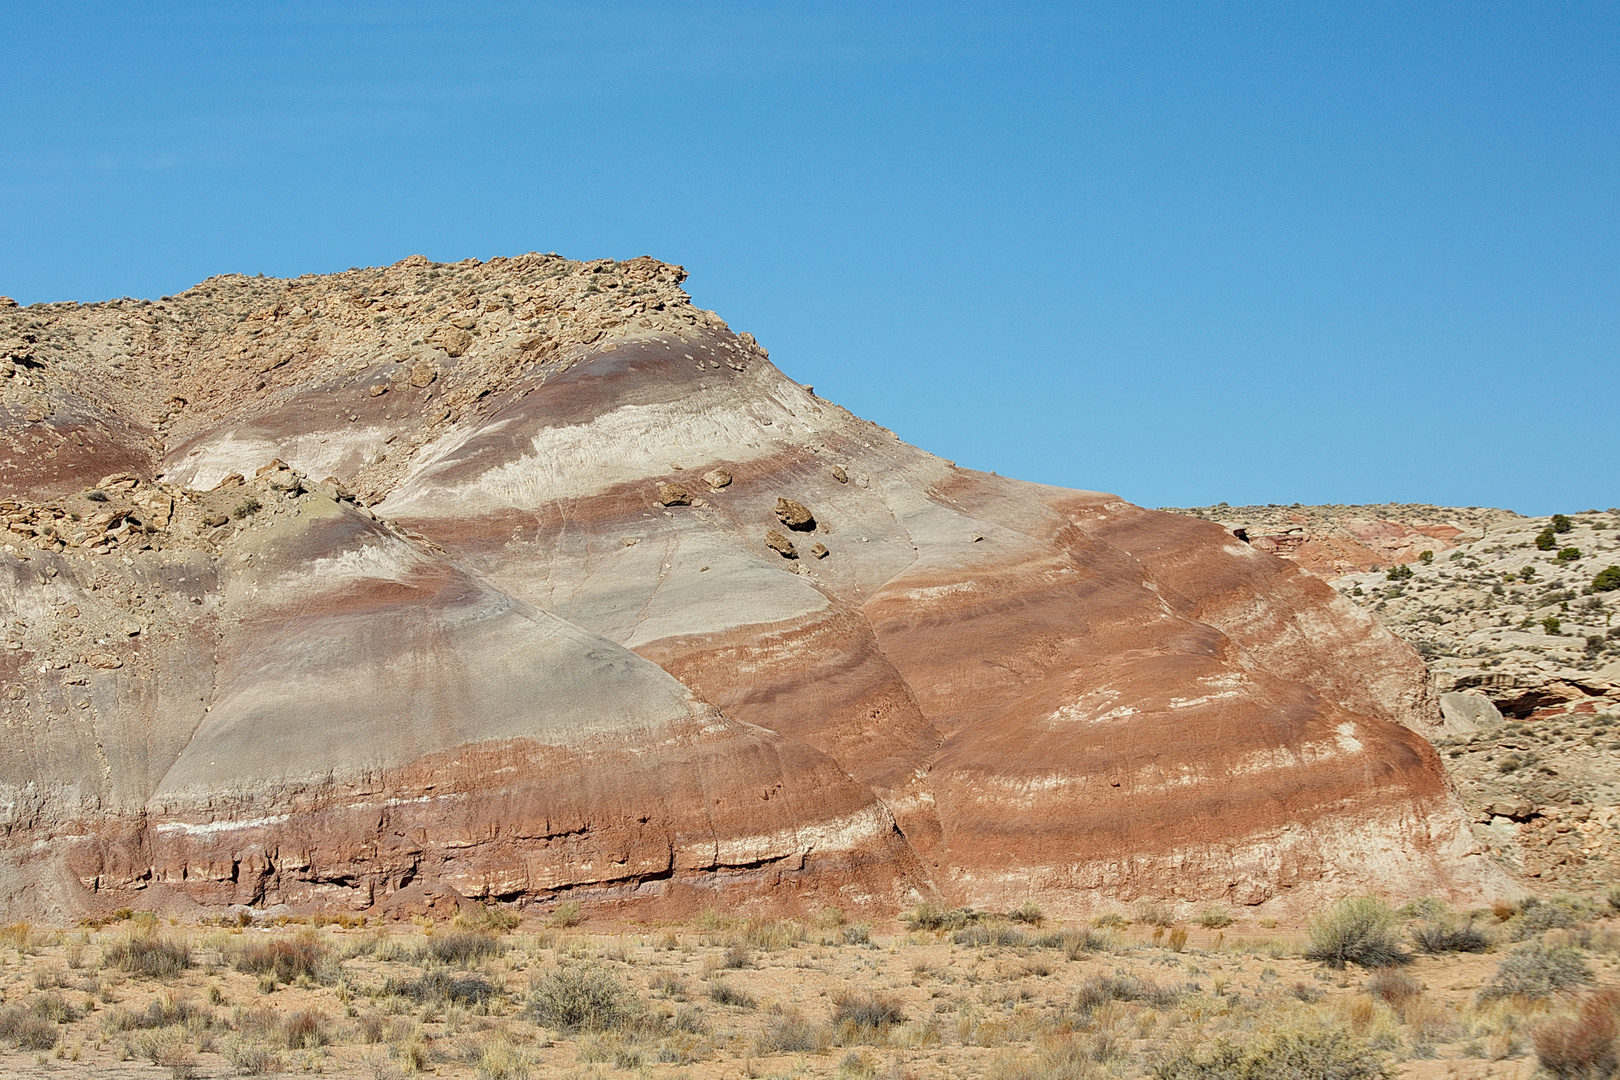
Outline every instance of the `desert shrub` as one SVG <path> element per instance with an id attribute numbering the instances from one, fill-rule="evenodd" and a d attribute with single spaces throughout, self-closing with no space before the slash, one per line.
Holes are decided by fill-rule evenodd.
<path id="1" fill-rule="evenodd" d="M 1421 995 L 1422 987 L 1418 980 L 1401 970 L 1390 968 L 1377 970 L 1367 981 L 1364 988 L 1370 995 L 1379 999 L 1399 1011 L 1410 1001 Z"/>
<path id="2" fill-rule="evenodd" d="M 774 1008 L 766 1020 L 757 1039 L 757 1050 L 763 1054 L 812 1052 L 825 1049 L 831 1043 L 831 1033 L 826 1026 L 816 1024 L 808 1020 L 796 1009 Z"/>
<path id="3" fill-rule="evenodd" d="M 247 496 L 232 512 L 232 517 L 238 520 L 243 519 L 252 515 L 262 508 L 262 504 L 253 496 Z"/>
<path id="4" fill-rule="evenodd" d="M 1576 989 L 1592 982 L 1592 974 L 1580 950 L 1568 945 L 1533 942 L 1520 946 L 1502 960 L 1492 978 L 1479 993 L 1481 1001 L 1508 997 L 1541 998 Z"/>
<path id="5" fill-rule="evenodd" d="M 106 1016 L 102 1023 L 109 1031 L 124 1031 L 159 1028 L 190 1021 L 199 1016 L 201 1011 L 190 1001 L 165 995 L 149 1002 L 144 1010 L 118 1010 Z"/>
<path id="6" fill-rule="evenodd" d="M 1179 1001 L 1183 993 L 1180 989 L 1162 986 L 1149 980 L 1132 975 L 1094 975 L 1083 981 L 1076 990 L 1075 1010 L 1082 1015 L 1089 1015 L 1099 1007 L 1111 1001 L 1132 1002 L 1146 1002 L 1158 1008 L 1168 1007 Z"/>
<path id="7" fill-rule="evenodd" d="M 1388 1080 L 1395 1075 L 1389 1059 L 1370 1044 L 1339 1027 L 1323 1027 L 1268 1033 L 1241 1046 L 1223 1038 L 1196 1045 L 1181 1046 L 1160 1055 L 1151 1065 L 1150 1074 L 1156 1080 Z"/>
<path id="8" fill-rule="evenodd" d="M 1136 903 L 1134 908 L 1135 922 L 1162 928 L 1171 926 L 1175 921 L 1175 917 L 1166 907 L 1155 901 L 1144 900 Z"/>
<path id="9" fill-rule="evenodd" d="M 1327 910 L 1313 917 L 1308 924 L 1309 943 L 1305 953 L 1307 959 L 1320 961 L 1335 969 L 1343 969 L 1348 962 L 1367 968 L 1385 967 L 1406 962 L 1410 957 L 1399 948 L 1396 932 L 1396 916 L 1384 902 L 1372 897 L 1351 897 L 1340 901 Z"/>
<path id="10" fill-rule="evenodd" d="M 326 1016 L 317 1009 L 304 1009 L 289 1014 L 282 1025 L 281 1033 L 288 1049 L 313 1049 L 326 1045 L 331 1039 Z"/>
<path id="11" fill-rule="evenodd" d="M 312 931 L 305 931 L 293 937 L 278 937 L 245 945 L 235 957 L 234 965 L 238 971 L 269 978 L 282 983 L 292 983 L 303 977 L 316 981 L 329 981 L 331 948 Z"/>
<path id="12" fill-rule="evenodd" d="M 1551 636 L 1559 636 L 1561 633 L 1561 621 L 1558 617 L 1549 615 L 1542 618 L 1540 623 L 1545 633 Z"/>
<path id="13" fill-rule="evenodd" d="M 805 929 L 801 924 L 787 920 L 749 920 L 742 933 L 742 943 L 749 947 L 769 952 L 790 948 L 806 939 Z"/>
<path id="14" fill-rule="evenodd" d="M 980 921 L 981 916 L 970 908 L 942 909 L 929 902 L 923 902 L 915 906 L 912 911 L 901 917 L 909 929 L 934 931 L 943 930 L 957 930 Z"/>
<path id="15" fill-rule="evenodd" d="M 80 1010 L 60 993 L 55 991 L 32 995 L 28 1002 L 28 1008 L 35 1015 L 48 1021 L 60 1024 L 71 1023 L 80 1018 Z"/>
<path id="16" fill-rule="evenodd" d="M 1122 914 L 1115 912 L 1109 912 L 1094 918 L 1092 922 L 1095 927 L 1102 929 L 1123 930 L 1129 928 L 1130 920 Z"/>
<path id="17" fill-rule="evenodd" d="M 1552 522 L 1550 531 L 1561 534 L 1572 531 L 1573 525 L 1572 520 L 1568 515 L 1560 514 L 1554 514 L 1551 520 Z"/>
<path id="18" fill-rule="evenodd" d="M 1173 952 L 1180 953 L 1186 946 L 1189 934 L 1185 927 L 1174 927 L 1169 931 L 1167 943 L 1167 947 Z"/>
<path id="19" fill-rule="evenodd" d="M 491 905 L 481 905 L 475 909 L 465 910 L 459 913 L 452 922 L 456 927 L 467 930 L 492 933 L 513 930 L 520 924 L 521 918 L 517 912 Z"/>
<path id="20" fill-rule="evenodd" d="M 0 1037 L 9 1040 L 19 1049 L 42 1051 L 49 1050 L 55 1047 L 60 1036 L 58 1024 L 21 1007 L 13 1006 L 0 1010 Z"/>
<path id="21" fill-rule="evenodd" d="M 1532 1041 L 1540 1067 L 1557 1080 L 1607 1080 L 1620 1066 L 1615 1044 L 1620 1027 L 1617 1023 L 1617 1014 L 1620 1010 L 1620 992 L 1608 990 L 1590 996 L 1583 1001 L 1575 1016 L 1553 1019 L 1538 1025 L 1532 1033 Z"/>
<path id="22" fill-rule="evenodd" d="M 845 1042 L 858 1041 L 888 1030 L 891 1026 L 905 1022 L 904 1012 L 896 1001 L 875 993 L 846 993 L 835 999 L 831 1022 Z"/>
<path id="23" fill-rule="evenodd" d="M 862 923 L 843 927 L 841 934 L 842 939 L 845 944 L 856 945 L 867 945 L 871 943 L 869 924 Z"/>
<path id="24" fill-rule="evenodd" d="M 718 960 L 718 967 L 727 970 L 741 970 L 751 966 L 751 955 L 747 946 L 739 942 L 729 945 L 720 956 Z"/>
<path id="25" fill-rule="evenodd" d="M 527 1054 L 512 1044 L 508 1038 L 497 1036 L 483 1043 L 477 1051 L 475 1063 L 476 1074 L 479 1080 L 528 1080 L 531 1070 L 531 1062 Z"/>
<path id="26" fill-rule="evenodd" d="M 1416 949 L 1426 954 L 1440 954 L 1456 952 L 1476 953 L 1485 951 L 1490 943 L 1488 936 L 1476 927 L 1471 918 L 1460 925 L 1442 916 L 1416 923 L 1408 930 Z"/>
<path id="27" fill-rule="evenodd" d="M 599 1031 L 621 1025 L 631 1018 L 636 1004 L 634 997 L 610 971 L 592 963 L 559 967 L 535 979 L 528 1011 L 535 1021 L 568 1032 L 587 1030 Z"/>
<path id="28" fill-rule="evenodd" d="M 757 1000 L 745 991 L 722 981 L 715 981 L 709 988 L 708 995 L 712 1001 L 720 1005 L 748 1009 L 757 1007 Z"/>
<path id="29" fill-rule="evenodd" d="M 1570 546 L 1559 549 L 1555 557 L 1556 561 L 1561 562 L 1569 562 L 1578 561 L 1582 556 L 1580 549 L 1574 546 Z"/>
<path id="30" fill-rule="evenodd" d="M 1016 948 L 1030 945 L 1030 940 L 1023 931 L 1011 926 L 976 924 L 955 931 L 952 935 L 952 940 L 955 944 L 973 947 L 995 946 Z"/>
<path id="31" fill-rule="evenodd" d="M 1546 551 L 1550 551 L 1555 549 L 1557 545 L 1557 541 L 1553 529 L 1549 528 L 1544 530 L 1535 537 L 1535 545 L 1539 550 Z"/>
<path id="32" fill-rule="evenodd" d="M 1045 917 L 1041 908 L 1033 901 L 1027 901 L 1017 908 L 1007 913 L 1007 918 L 1012 922 L 1039 927 L 1044 921 Z"/>
<path id="33" fill-rule="evenodd" d="M 267 1075 L 281 1071 L 282 1064 L 279 1055 L 263 1042 L 244 1038 L 232 1038 L 225 1046 L 224 1055 L 236 1075 L 249 1076 Z"/>
<path id="34" fill-rule="evenodd" d="M 579 924 L 582 920 L 581 908 L 578 902 L 570 900 L 558 904 L 552 911 L 548 920 L 553 927 L 563 928 L 572 927 Z"/>
<path id="35" fill-rule="evenodd" d="M 121 970 L 138 976 L 161 979 L 175 978 L 182 971 L 194 965 L 189 945 L 183 941 L 164 937 L 147 928 L 141 928 L 111 944 L 104 952 L 104 962 Z"/>
<path id="36" fill-rule="evenodd" d="M 499 939 L 489 934 L 468 930 L 452 930 L 445 933 L 437 933 L 425 939 L 420 949 L 422 959 L 431 959 L 443 963 L 470 966 L 499 955 L 502 949 Z"/>
<path id="37" fill-rule="evenodd" d="M 1565 898 L 1542 900 L 1531 898 L 1525 905 L 1520 915 L 1507 929 L 1513 940 L 1522 941 L 1536 936 L 1550 929 L 1573 929 L 1581 923 L 1581 914 L 1575 903 Z"/>
<path id="38" fill-rule="evenodd" d="M 1050 931 L 1029 938 L 1029 944 L 1035 947 L 1062 950 L 1070 960 L 1077 959 L 1082 954 L 1099 950 L 1107 946 L 1107 939 L 1091 930 L 1082 928 L 1065 928 L 1058 931 Z"/>
<path id="39" fill-rule="evenodd" d="M 476 975 L 456 976 L 440 968 L 428 971 L 418 978 L 407 980 L 388 979 L 384 987 L 384 995 L 399 995 L 420 1003 L 431 1002 L 446 1002 L 467 1008 L 486 1002 L 496 995 L 496 989 L 488 980 Z"/>
<path id="40" fill-rule="evenodd" d="M 1234 918 L 1225 907 L 1215 906 L 1207 909 L 1199 915 L 1196 921 L 1202 926 L 1208 929 L 1220 929 L 1232 924 Z"/>
<path id="41" fill-rule="evenodd" d="M 649 990 L 655 995 L 676 1000 L 686 1000 L 688 995 L 688 988 L 686 982 L 677 974 L 667 971 L 660 971 L 653 976 L 649 983 Z"/>
<path id="42" fill-rule="evenodd" d="M 1590 587 L 1596 592 L 1602 592 L 1620 590 L 1620 567 L 1612 565 L 1596 573 Z"/>

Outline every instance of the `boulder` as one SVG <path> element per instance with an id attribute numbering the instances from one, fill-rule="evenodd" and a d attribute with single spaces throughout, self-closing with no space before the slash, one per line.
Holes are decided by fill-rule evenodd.
<path id="1" fill-rule="evenodd" d="M 790 529 L 796 531 L 813 531 L 816 527 L 816 520 L 810 510 L 801 503 L 785 498 L 777 498 L 774 510 L 779 521 Z"/>
<path id="2" fill-rule="evenodd" d="M 1439 695 L 1441 713 L 1447 730 L 1458 732 L 1469 732 L 1500 724 L 1503 720 L 1502 715 L 1493 702 L 1483 694 L 1466 692 L 1448 692 Z"/>

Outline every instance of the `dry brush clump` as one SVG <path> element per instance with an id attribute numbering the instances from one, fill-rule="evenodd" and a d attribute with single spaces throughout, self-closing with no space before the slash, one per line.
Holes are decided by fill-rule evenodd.
<path id="1" fill-rule="evenodd" d="M 1593 976 L 1581 950 L 1570 945 L 1536 941 L 1521 945 L 1501 961 L 1494 976 L 1479 992 L 1478 996 L 1481 1001 L 1512 997 L 1536 1000 L 1579 989 L 1591 983 Z"/>
<path id="2" fill-rule="evenodd" d="M 586 963 L 560 966 L 537 977 L 532 984 L 528 1013 L 536 1022 L 567 1032 L 601 1031 L 622 1026 L 631 1021 L 640 1010 L 640 1002 L 614 973 L 597 964 Z"/>
<path id="3" fill-rule="evenodd" d="M 235 969 L 276 982 L 290 984 L 306 979 L 313 982 L 331 982 L 335 978 L 331 946 L 312 931 L 304 931 L 292 937 L 278 936 L 265 941 L 251 942 L 241 946 L 234 959 Z"/>
<path id="4" fill-rule="evenodd" d="M 175 978 L 194 964 L 190 944 L 184 938 L 162 935 L 150 926 L 139 927 L 107 946 L 103 953 L 103 962 L 135 976 L 164 980 Z"/>
<path id="5" fill-rule="evenodd" d="M 1225 1037 L 1177 1047 L 1159 1055 L 1150 1068 L 1153 1080 L 1390 1080 L 1395 1074 L 1390 1056 L 1342 1027 L 1323 1025 L 1265 1033 L 1242 1044 Z"/>
<path id="6" fill-rule="evenodd" d="M 1342 970 L 1351 962 L 1365 968 L 1387 967 L 1407 962 L 1411 958 L 1399 946 L 1397 934 L 1397 915 L 1383 901 L 1372 897 L 1352 897 L 1340 901 L 1311 919 L 1308 925 L 1309 943 L 1304 955 L 1309 959 L 1319 961 L 1336 970 Z"/>
<path id="7" fill-rule="evenodd" d="M 1620 991 L 1609 989 L 1591 994 L 1582 1001 L 1574 1015 L 1545 1020 L 1532 1032 L 1532 1041 L 1539 1066 L 1557 1080 L 1606 1080 L 1620 1068 L 1620 1058 L 1617 1054 L 1616 1041 L 1620 1026 Z"/>

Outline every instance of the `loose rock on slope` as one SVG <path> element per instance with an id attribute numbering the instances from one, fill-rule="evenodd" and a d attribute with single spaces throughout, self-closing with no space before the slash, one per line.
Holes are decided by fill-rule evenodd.
<path id="1" fill-rule="evenodd" d="M 1144 896 L 1289 907 L 1353 889 L 1477 895 L 1510 886 L 1479 854 L 1424 731 L 1437 714 L 1417 655 L 1323 583 L 1203 522 L 1142 510 L 1109 495 L 1053 489 L 959 469 L 810 394 L 679 290 L 679 267 L 531 256 L 444 265 L 413 257 L 392 267 L 289 280 L 217 277 L 173 299 L 0 309 L 10 373 L 0 393 L 0 465 L 12 538 L 0 560 L 6 638 L 0 769 L 8 815 L 0 887 L 14 910 L 122 907 L 142 889 L 193 902 L 407 907 L 441 897 L 708 905 L 716 899 L 888 909 L 926 895 L 983 906 L 1039 899 L 1055 914 Z M 816 560 L 785 559 L 760 542 L 802 512 Z M 674 468 L 704 476 L 711 501 L 668 479 Z"/>

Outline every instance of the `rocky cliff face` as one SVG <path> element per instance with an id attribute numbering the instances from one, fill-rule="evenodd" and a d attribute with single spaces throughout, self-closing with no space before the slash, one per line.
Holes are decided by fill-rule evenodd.
<path id="1" fill-rule="evenodd" d="M 1147 511 L 1108 495 L 1052 489 L 955 468 L 787 380 L 749 336 L 690 306 L 678 267 L 532 256 L 438 266 L 416 256 L 392 267 L 286 281 L 225 276 L 164 300 L 0 307 L 0 483 L 10 535 L 0 559 L 3 838 L 0 883 L 9 910 L 61 911 L 153 901 L 398 908 L 455 898 L 703 906 L 726 902 L 887 910 L 924 896 L 981 906 L 1037 899 L 1058 914 L 1143 897 L 1289 907 L 1353 889 L 1476 896 L 1510 886 L 1478 853 L 1424 729 L 1438 717 L 1418 655 L 1324 583 L 1209 522 Z"/>

